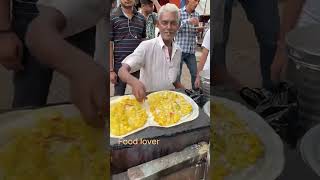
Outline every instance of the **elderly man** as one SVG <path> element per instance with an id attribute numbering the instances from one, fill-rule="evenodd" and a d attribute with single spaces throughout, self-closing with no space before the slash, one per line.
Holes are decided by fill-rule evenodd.
<path id="1" fill-rule="evenodd" d="M 180 16 L 179 15 L 179 9 L 173 4 L 168 3 L 160 8 L 158 26 L 160 32 L 160 36 L 156 38 L 142 42 L 133 53 L 126 57 L 122 62 L 122 66 L 119 71 L 119 76 L 121 80 L 127 83 L 132 87 L 134 96 L 141 102 L 146 96 L 146 92 L 177 88 L 182 88 L 181 83 L 175 82 L 178 76 L 181 57 L 181 50 L 176 45 L 173 40 L 179 27 Z M 129 73 L 137 71 L 140 70 L 140 78 L 139 80 Z"/>

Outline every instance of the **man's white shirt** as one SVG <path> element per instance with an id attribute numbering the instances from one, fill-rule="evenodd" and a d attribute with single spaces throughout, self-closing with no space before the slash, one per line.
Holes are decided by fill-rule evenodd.
<path id="1" fill-rule="evenodd" d="M 130 72 L 134 72 L 140 70 L 140 80 L 145 86 L 147 92 L 174 89 L 173 83 L 175 82 L 180 68 L 181 55 L 182 53 L 180 48 L 174 43 L 172 43 L 172 54 L 170 58 L 167 48 L 162 39 L 160 34 L 159 37 L 141 42 L 141 44 L 136 48 L 134 52 L 125 58 L 122 62 L 130 66 L 131 70 Z"/>
<path id="2" fill-rule="evenodd" d="M 207 49 L 208 51 L 209 49 L 209 52 L 204 66 L 203 70 L 210 70 L 210 29 L 206 32 L 204 39 L 203 40 L 202 47 Z"/>

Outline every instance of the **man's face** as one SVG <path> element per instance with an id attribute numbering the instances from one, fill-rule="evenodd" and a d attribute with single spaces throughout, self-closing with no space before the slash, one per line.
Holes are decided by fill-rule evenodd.
<path id="1" fill-rule="evenodd" d="M 142 10 L 146 12 L 148 14 L 152 13 L 154 10 L 154 4 L 153 3 L 149 3 L 147 4 L 142 4 L 141 9 L 142 7 Z"/>
<path id="2" fill-rule="evenodd" d="M 199 3 L 199 0 L 188 0 L 188 2 L 187 6 L 191 7 L 190 8 L 190 9 L 195 10 Z"/>
<path id="3" fill-rule="evenodd" d="M 159 31 L 164 41 L 172 41 L 174 38 L 178 29 L 179 29 L 179 23 L 177 22 L 177 18 L 178 18 L 176 14 L 171 12 L 165 12 L 161 14 L 159 18 L 158 25 Z"/>
<path id="4" fill-rule="evenodd" d="M 134 6 L 135 2 L 135 0 L 121 0 L 121 6 L 125 8 L 129 8 Z"/>

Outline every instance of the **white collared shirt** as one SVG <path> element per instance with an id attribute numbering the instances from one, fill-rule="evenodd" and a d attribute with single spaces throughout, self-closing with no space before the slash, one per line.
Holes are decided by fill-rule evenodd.
<path id="1" fill-rule="evenodd" d="M 210 70 L 210 29 L 206 32 L 206 33 L 203 40 L 202 47 L 207 49 L 208 51 L 209 49 L 209 51 L 205 64 L 203 68 L 203 70 Z"/>
<path id="2" fill-rule="evenodd" d="M 175 82 L 180 69 L 181 53 L 181 49 L 174 43 L 172 43 L 172 54 L 170 58 L 168 48 L 164 43 L 160 35 L 159 37 L 141 42 L 141 44 L 136 48 L 134 52 L 125 58 L 122 62 L 130 66 L 131 70 L 130 73 L 140 70 L 140 80 L 145 86 L 147 92 L 174 89 L 173 83 Z"/>

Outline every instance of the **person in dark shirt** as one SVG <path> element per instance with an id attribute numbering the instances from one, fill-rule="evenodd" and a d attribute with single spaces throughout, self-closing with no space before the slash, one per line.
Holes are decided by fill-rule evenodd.
<path id="1" fill-rule="evenodd" d="M 139 44 L 146 38 L 146 22 L 144 16 L 135 9 L 134 6 L 135 0 L 121 0 L 121 5 L 111 14 L 110 21 L 110 25 L 111 29 L 110 34 L 110 81 L 114 84 L 115 90 L 115 95 L 125 95 L 126 84 L 118 78 L 118 70 L 120 69 L 122 60 L 134 51 Z M 134 73 L 135 77 L 139 78 L 139 71 Z"/>

